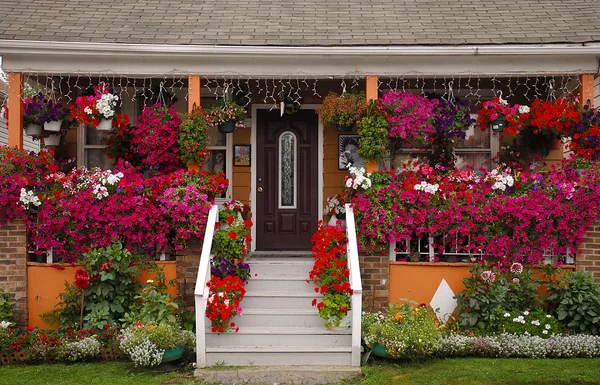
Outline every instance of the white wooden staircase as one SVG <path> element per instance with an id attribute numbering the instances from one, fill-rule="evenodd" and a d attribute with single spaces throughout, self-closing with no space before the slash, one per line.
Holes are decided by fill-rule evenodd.
<path id="1" fill-rule="evenodd" d="M 210 331 L 210 321 L 204 316 L 207 294 L 205 289 L 210 271 L 206 263 L 209 258 L 203 249 L 196 289 L 197 347 L 197 367 L 204 367 L 217 365 L 238 366 L 360 366 L 360 322 L 362 294 L 358 269 L 358 257 L 356 247 L 349 244 L 350 252 L 355 251 L 355 266 L 350 266 L 351 278 L 359 279 L 353 286 L 352 308 L 359 311 L 352 313 L 352 327 L 340 330 L 330 330 L 325 328 L 323 319 L 319 317 L 317 309 L 311 305 L 312 299 L 322 297 L 314 291 L 314 284 L 306 281 L 314 261 L 310 254 L 250 255 L 246 261 L 251 267 L 251 278 L 246 288 L 246 295 L 242 302 L 243 314 L 233 319 L 239 329 L 238 333 L 215 334 Z M 212 238 L 211 226 L 207 226 L 204 249 Z M 208 223 L 216 219 L 216 210 L 211 210 Z"/>

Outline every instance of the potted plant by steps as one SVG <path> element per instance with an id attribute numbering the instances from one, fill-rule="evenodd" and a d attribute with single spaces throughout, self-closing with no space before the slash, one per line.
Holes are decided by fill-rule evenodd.
<path id="1" fill-rule="evenodd" d="M 245 122 L 246 112 L 244 108 L 232 101 L 225 100 L 206 109 L 206 119 L 208 123 L 214 126 L 217 126 L 221 133 L 232 133 L 237 128 L 245 128 Z"/>
<path id="2" fill-rule="evenodd" d="M 75 104 L 70 106 L 71 116 L 81 124 L 93 127 L 101 131 L 108 131 L 112 130 L 112 121 L 116 111 L 116 104 L 119 99 L 118 96 L 110 93 L 110 87 L 101 81 L 97 86 L 94 86 L 94 95 L 84 96 L 77 97 Z"/>
<path id="3" fill-rule="evenodd" d="M 201 107 L 196 107 L 189 113 L 184 115 L 181 123 L 179 126 L 179 132 L 178 143 L 181 160 L 191 169 L 199 169 L 202 165 L 209 154 L 207 147 L 209 143 L 208 124 L 205 116 Z"/>
<path id="4" fill-rule="evenodd" d="M 350 298 L 347 294 L 333 293 L 326 293 L 323 298 L 322 302 L 318 303 L 317 306 L 319 312 L 319 316 L 326 320 L 325 325 L 328 329 L 339 330 L 343 330 L 348 329 L 351 325 Z"/>
<path id="5" fill-rule="evenodd" d="M 193 333 L 183 329 L 178 325 L 165 323 L 159 324 L 151 322 L 146 324 L 138 323 L 121 331 L 120 348 L 130 359 L 136 366 L 151 367 L 180 359 L 183 355 L 186 349 L 193 349 L 195 343 L 195 339 Z"/>
<path id="6" fill-rule="evenodd" d="M 330 126 L 335 126 L 339 132 L 350 132 L 356 123 L 365 116 L 367 109 L 367 105 L 366 98 L 364 93 L 352 94 L 354 93 L 345 93 L 341 95 L 331 93 L 322 99 L 322 104 L 318 107 L 316 111 L 320 115 L 323 125 Z"/>
<path id="7" fill-rule="evenodd" d="M 207 283 L 209 290 L 209 295 L 206 310 L 206 317 L 212 322 L 211 331 L 214 333 L 221 333 L 229 331 L 237 332 L 239 329 L 231 319 L 237 315 L 241 315 L 242 311 L 240 304 L 246 292 L 244 281 L 238 276 L 227 275 L 226 277 L 222 278 L 215 276 Z"/>
<path id="8" fill-rule="evenodd" d="M 324 210 L 324 215 L 329 215 L 330 219 L 328 223 L 329 226 L 337 226 L 339 220 L 341 226 L 345 228 L 345 217 L 346 213 L 345 211 L 344 200 L 341 194 L 337 194 L 327 198 L 327 204 Z"/>
<path id="9" fill-rule="evenodd" d="M 38 138 L 42 136 L 42 126 L 44 122 L 42 119 L 48 101 L 44 95 L 40 91 L 40 93 L 24 99 L 24 126 L 26 135 Z"/>

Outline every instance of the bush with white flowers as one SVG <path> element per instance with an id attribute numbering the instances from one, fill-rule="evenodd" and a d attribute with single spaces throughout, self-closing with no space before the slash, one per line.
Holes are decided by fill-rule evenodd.
<path id="1" fill-rule="evenodd" d="M 360 189 L 367 190 L 371 187 L 372 183 L 370 177 L 371 173 L 366 173 L 365 169 L 363 168 L 350 167 L 349 170 L 350 175 L 346 177 L 346 182 L 345 184 L 346 188 L 351 188 L 355 190 Z"/>
<path id="2" fill-rule="evenodd" d="M 101 344 L 94 336 L 84 338 L 78 341 L 70 342 L 64 344 L 59 348 L 58 357 L 61 359 L 74 362 L 91 360 L 97 358 L 101 349 Z"/>

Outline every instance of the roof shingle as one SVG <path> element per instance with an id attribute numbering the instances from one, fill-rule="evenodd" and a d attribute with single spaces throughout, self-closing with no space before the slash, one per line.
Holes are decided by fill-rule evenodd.
<path id="1" fill-rule="evenodd" d="M 481 44 L 579 43 L 600 41 L 600 1 L 556 0 L 297 0 L 244 0 L 195 1 L 189 0 L 85 0 L 0 0 L 3 16 L 0 20 L 0 40 L 72 41 L 143 44 L 201 45 L 343 46 L 366 45 L 452 45 Z"/>

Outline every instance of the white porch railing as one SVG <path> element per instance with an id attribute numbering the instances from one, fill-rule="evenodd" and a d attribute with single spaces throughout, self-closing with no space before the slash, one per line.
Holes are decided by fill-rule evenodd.
<path id="1" fill-rule="evenodd" d="M 349 204 L 345 204 L 346 216 L 347 255 L 348 268 L 350 271 L 349 279 L 351 288 L 353 292 L 351 299 L 352 319 L 351 318 L 352 338 L 352 366 L 360 366 L 361 362 L 361 328 L 362 306 L 362 285 L 359 262 L 357 241 L 354 215 L 352 206 Z"/>
<path id="2" fill-rule="evenodd" d="M 194 294 L 195 294 L 196 328 L 196 345 L 197 367 L 200 368 L 206 367 L 206 318 L 205 314 L 209 293 L 206 283 L 211 280 L 211 252 L 213 237 L 215 229 L 215 224 L 218 220 L 218 205 L 213 205 L 209 212 L 202 248 L 199 267 Z"/>

